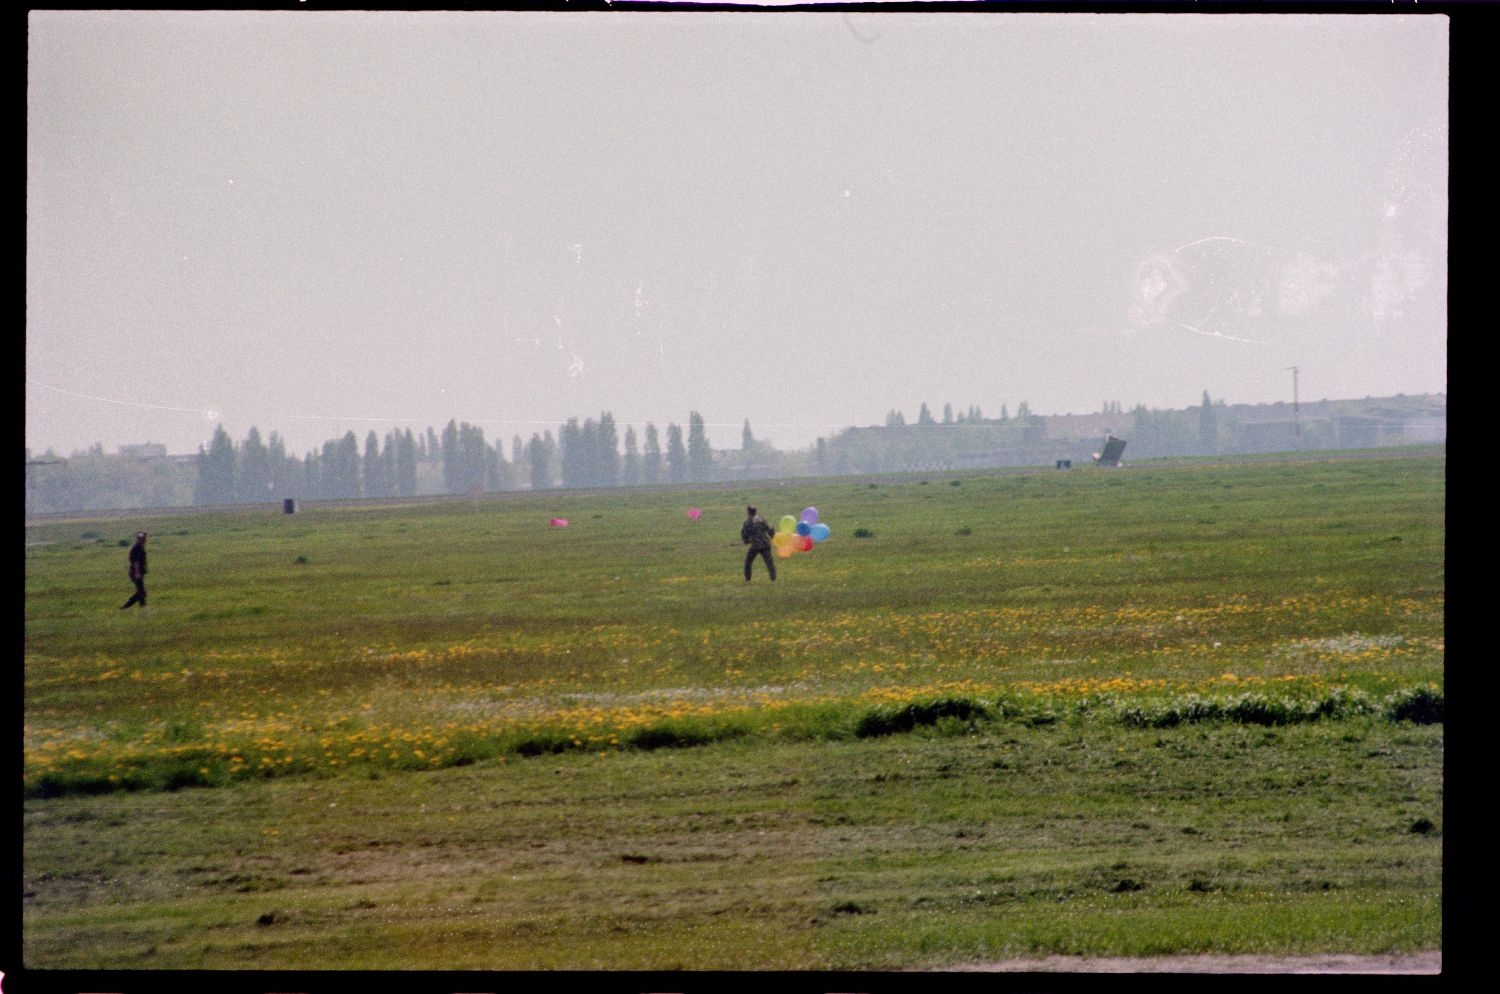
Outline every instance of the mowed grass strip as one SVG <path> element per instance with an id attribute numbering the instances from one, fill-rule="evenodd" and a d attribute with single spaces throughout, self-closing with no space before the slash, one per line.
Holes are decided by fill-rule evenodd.
<path id="1" fill-rule="evenodd" d="M 1445 464 L 1440 451 L 1295 462 L 768 483 L 757 493 L 732 488 L 530 494 L 458 502 L 185 513 L 122 525 L 69 520 L 28 526 L 25 671 L 27 962 L 297 966 L 316 949 L 349 966 L 871 968 L 991 954 L 1435 948 L 1439 943 Z M 985 776 L 1091 799 L 1067 815 L 1007 837 L 1036 860 L 1015 884 L 955 897 L 967 886 L 971 842 L 1013 817 L 962 791 L 947 809 L 928 790 L 900 828 L 848 825 L 843 776 L 901 749 L 954 750 L 952 777 L 995 786 Z M 495 871 L 500 851 L 448 825 L 472 825 L 528 851 L 590 823 L 608 855 L 593 854 L 636 891 L 608 889 L 597 908 L 566 896 L 578 878 L 516 875 L 537 896 L 529 918 L 498 917 L 465 886 Z M 1180 811 L 1222 808 L 1255 830 L 1140 838 L 1100 795 L 1049 781 L 1053 774 L 1162 791 Z M 780 581 L 740 578 L 743 503 L 791 515 L 814 504 L 834 529 L 814 552 L 782 561 Z M 662 843 L 688 853 L 707 820 L 736 813 L 790 875 L 767 872 L 761 861 L 704 860 L 717 891 L 694 873 L 674 874 Z M 146 526 L 153 534 L 151 608 L 122 613 L 124 548 L 113 537 Z M 892 901 L 910 886 L 909 864 L 950 810 L 972 822 L 935 850 L 942 885 L 918 905 Z M 1257 747 L 1282 757 L 1256 775 L 1196 772 L 1204 755 L 1167 760 L 1168 742 L 1193 746 L 1232 765 Z M 304 837 L 351 808 L 395 827 L 389 839 Z M 424 891 L 414 853 L 468 867 L 458 892 Z M 372 849 L 400 853 L 377 877 L 342 878 L 329 869 Z M 104 861 L 53 844 L 59 818 L 78 817 Z M 241 911 L 264 894 L 302 894 L 313 878 L 331 887 L 309 903 Z M 871 866 L 871 887 L 831 887 L 835 856 Z M 1338 818 L 1312 819 L 1316 796 L 1365 826 L 1352 850 Z M 1124 847 L 1160 846 L 1166 863 L 1112 869 Z M 762 785 L 739 787 L 721 767 L 733 756 L 764 769 Z M 554 774 L 554 807 L 534 818 L 525 793 Z M 646 785 L 693 781 L 686 812 Z M 131 843 L 141 810 L 166 819 L 152 842 Z M 900 768 L 867 785 L 873 799 L 903 792 Z M 127 918 L 181 921 L 176 939 L 142 923 L 143 944 Z M 1247 869 L 1207 860 L 1254 842 Z M 1099 842 L 1079 850 L 1058 827 L 1087 826 Z M 606 776 L 614 793 L 578 795 L 577 782 Z M 989 754 L 1002 765 L 970 770 L 959 758 Z M 994 912 L 996 902 L 1018 901 L 1018 917 Z M 1058 811 L 1046 790 L 1025 803 Z M 306 857 L 273 873 L 283 851 Z M 569 517 L 569 529 L 547 529 L 550 516 Z"/>
<path id="2" fill-rule="evenodd" d="M 1177 952 L 1393 952 L 1441 946 L 1442 728 L 1354 719 L 1282 728 L 1131 729 L 1082 721 L 978 733 L 934 726 L 906 735 L 852 741 L 768 744 L 745 741 L 599 757 L 574 753 L 383 778 L 284 779 L 212 790 L 60 798 L 26 803 L 24 949 L 27 964 L 70 969 L 894 969 L 1053 953 L 1138 956 Z"/>

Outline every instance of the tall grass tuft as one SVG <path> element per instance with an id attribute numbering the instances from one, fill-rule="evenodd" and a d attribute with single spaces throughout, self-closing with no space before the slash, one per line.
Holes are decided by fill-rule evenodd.
<path id="1" fill-rule="evenodd" d="M 646 726 L 629 733 L 624 740 L 628 746 L 647 751 L 665 748 L 677 748 L 698 746 L 739 737 L 744 734 L 744 728 L 720 723 L 711 724 L 699 721 L 673 720 Z"/>
<path id="2" fill-rule="evenodd" d="M 860 739 L 909 732 L 919 726 L 934 726 L 942 719 L 954 719 L 969 722 L 989 717 L 992 711 L 981 702 L 960 698 L 944 698 L 925 702 L 915 702 L 894 710 L 882 708 L 863 716 L 856 725 L 855 733 Z"/>
<path id="3" fill-rule="evenodd" d="M 1419 724 L 1435 724 L 1444 722 L 1444 696 L 1442 691 L 1431 688 L 1416 688 L 1396 691 L 1387 698 L 1386 707 L 1388 716 L 1394 721 L 1408 721 Z"/>
<path id="4" fill-rule="evenodd" d="M 1323 719 L 1338 719 L 1379 713 L 1382 707 L 1371 695 L 1356 689 L 1335 687 L 1316 697 L 1280 696 L 1249 692 L 1223 697 L 1194 694 L 1153 702 L 1126 704 L 1117 708 L 1118 719 L 1126 726 L 1160 728 L 1207 722 L 1276 726 L 1295 724 Z M 1394 705 L 1386 705 L 1388 713 Z"/>

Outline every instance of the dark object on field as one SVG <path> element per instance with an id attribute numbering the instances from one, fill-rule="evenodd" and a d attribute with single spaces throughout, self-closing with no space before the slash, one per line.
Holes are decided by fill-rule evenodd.
<path id="1" fill-rule="evenodd" d="M 298 503 L 296 499 L 288 498 L 283 500 L 283 509 L 285 514 L 295 514 L 298 510 Z"/>
<path id="2" fill-rule="evenodd" d="M 1095 456 L 1096 464 L 1103 467 L 1118 467 L 1126 444 L 1125 440 L 1117 438 L 1108 434 L 1103 452 Z"/>
<path id="3" fill-rule="evenodd" d="M 1056 460 L 1056 468 L 1060 470 L 1065 469 L 1071 469 L 1071 460 Z"/>
<path id="4" fill-rule="evenodd" d="M 137 532 L 136 540 L 129 550 L 128 557 L 128 574 L 135 586 L 135 593 L 121 606 L 122 610 L 138 604 L 143 610 L 146 605 L 147 594 L 144 584 L 144 577 L 147 572 L 147 558 L 146 547 L 148 532 Z"/>
<path id="5" fill-rule="evenodd" d="M 853 901 L 844 901 L 832 908 L 833 914 L 846 914 L 861 915 L 869 913 L 873 913 L 873 909 L 868 909 Z"/>

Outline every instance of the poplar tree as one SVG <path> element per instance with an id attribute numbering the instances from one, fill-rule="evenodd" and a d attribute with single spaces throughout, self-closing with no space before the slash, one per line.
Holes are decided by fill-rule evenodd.
<path id="1" fill-rule="evenodd" d="M 466 432 L 461 448 L 464 459 L 465 475 L 464 482 L 466 491 L 480 490 L 485 492 L 492 470 L 492 450 L 485 438 L 482 426 L 475 424 L 465 424 L 462 430 Z"/>
<path id="2" fill-rule="evenodd" d="M 610 412 L 602 412 L 596 438 L 597 464 L 599 476 L 597 483 L 601 486 L 612 487 L 620 483 L 620 460 L 618 448 L 619 442 L 615 420 Z"/>
<path id="3" fill-rule="evenodd" d="M 698 412 L 690 412 L 688 441 L 688 477 L 695 482 L 705 482 L 710 479 L 712 468 L 712 451 L 706 435 L 706 428 L 704 420 Z"/>
<path id="4" fill-rule="evenodd" d="M 323 488 L 321 458 L 316 450 L 311 450 L 306 455 L 303 461 L 304 491 L 307 497 L 315 499 L 326 496 Z"/>
<path id="5" fill-rule="evenodd" d="M 440 451 L 445 492 L 452 494 L 461 492 L 459 477 L 459 460 L 458 427 L 455 420 L 450 419 L 443 432 Z"/>
<path id="6" fill-rule="evenodd" d="M 219 423 L 215 428 L 207 450 L 200 446 L 197 459 L 198 475 L 194 496 L 194 503 L 200 505 L 228 503 L 235 499 L 235 446 L 227 433 Z"/>
<path id="7" fill-rule="evenodd" d="M 397 494 L 401 496 L 414 496 L 417 492 L 416 453 L 417 444 L 413 432 L 408 427 L 403 434 L 399 436 L 396 459 L 395 482 Z"/>
<path id="8" fill-rule="evenodd" d="M 257 428 L 252 426 L 239 450 L 237 462 L 236 485 L 237 499 L 242 502 L 258 502 L 267 499 L 269 478 L 269 456 Z"/>
<path id="9" fill-rule="evenodd" d="M 674 483 L 686 482 L 688 474 L 688 454 L 683 442 L 683 435 L 680 427 L 674 423 L 669 423 L 668 430 L 668 442 L 666 458 L 669 480 Z"/>
<path id="10" fill-rule="evenodd" d="M 287 491 L 296 491 L 298 485 L 293 483 L 295 470 L 299 468 L 295 459 L 287 456 L 284 442 L 277 432 L 272 431 L 268 437 L 268 490 L 282 496 L 288 496 Z"/>
<path id="11" fill-rule="evenodd" d="M 498 443 L 494 446 L 485 445 L 484 454 L 486 462 L 485 485 L 487 491 L 494 492 L 503 489 L 503 482 L 505 477 L 503 458 L 500 451 L 502 445 Z"/>
<path id="12" fill-rule="evenodd" d="M 336 440 L 326 440 L 323 445 L 318 460 L 318 472 L 320 488 L 320 496 L 330 499 L 339 497 L 339 475 L 337 445 Z"/>
<path id="13" fill-rule="evenodd" d="M 335 443 L 331 443 L 334 447 L 333 497 L 343 499 L 357 499 L 360 495 L 360 460 L 358 440 L 353 431 L 349 430 Z"/>
<path id="14" fill-rule="evenodd" d="M 401 433 L 398 429 L 386 433 L 382 441 L 379 459 L 380 463 L 380 473 L 383 485 L 382 496 L 397 496 L 397 452 L 400 443 Z"/>
<path id="15" fill-rule="evenodd" d="M 533 490 L 545 489 L 551 486 L 552 476 L 552 466 L 557 446 L 549 430 L 541 435 L 534 434 L 527 446 L 527 460 L 529 465 L 531 486 Z"/>
<path id="16" fill-rule="evenodd" d="M 1202 403 L 1199 415 L 1199 443 L 1202 454 L 1207 455 L 1216 455 L 1218 450 L 1217 429 L 1217 416 L 1206 389 L 1202 396 Z"/>
<path id="17" fill-rule="evenodd" d="M 585 421 L 582 433 L 580 467 L 580 482 L 586 486 L 595 486 L 599 484 L 601 472 L 600 430 L 598 424 L 591 418 Z"/>
<path id="18" fill-rule="evenodd" d="M 381 460 L 379 438 L 372 428 L 366 435 L 362 467 L 362 490 L 364 495 L 370 497 L 387 496 Z"/>
<path id="19" fill-rule="evenodd" d="M 625 449 L 621 482 L 625 485 L 636 485 L 640 483 L 642 469 L 640 456 L 638 451 L 636 435 L 633 426 L 627 426 L 624 438 L 624 445 Z"/>
<path id="20" fill-rule="evenodd" d="M 568 420 L 560 429 L 559 440 L 562 485 L 566 487 L 576 487 L 581 485 L 584 471 L 583 430 L 576 417 Z"/>
<path id="21" fill-rule="evenodd" d="M 662 478 L 662 452 L 659 440 L 658 431 L 654 423 L 648 422 L 645 427 L 644 451 L 642 469 L 643 482 L 649 485 L 659 483 Z"/>

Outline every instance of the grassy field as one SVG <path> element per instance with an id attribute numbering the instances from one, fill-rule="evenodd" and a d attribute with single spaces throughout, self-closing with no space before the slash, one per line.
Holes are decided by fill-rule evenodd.
<path id="1" fill-rule="evenodd" d="M 30 969 L 569 969 L 886 970 L 1050 954 L 1394 952 L 1441 948 L 1445 457 L 1436 449 L 1282 462 L 1136 464 L 1124 470 L 1005 471 L 673 489 L 533 494 L 367 506 L 272 508 L 28 524 L 26 571 L 23 954 Z M 816 505 L 833 537 L 744 584 L 738 527 L 749 500 L 774 519 Z M 151 530 L 150 608 L 126 613 L 125 544 L 138 527 Z"/>

